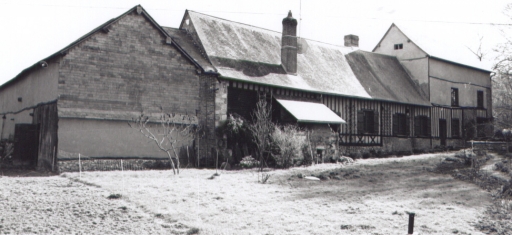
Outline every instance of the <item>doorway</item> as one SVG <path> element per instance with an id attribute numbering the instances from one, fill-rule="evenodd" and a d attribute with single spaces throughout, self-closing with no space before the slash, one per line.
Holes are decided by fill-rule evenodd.
<path id="1" fill-rule="evenodd" d="M 440 142 L 441 146 L 446 146 L 447 132 L 447 124 L 445 119 L 439 119 L 439 130 Z"/>
<path id="2" fill-rule="evenodd" d="M 15 124 L 14 142 L 13 161 L 21 165 L 34 169 L 37 167 L 38 156 L 39 144 L 39 124 Z"/>

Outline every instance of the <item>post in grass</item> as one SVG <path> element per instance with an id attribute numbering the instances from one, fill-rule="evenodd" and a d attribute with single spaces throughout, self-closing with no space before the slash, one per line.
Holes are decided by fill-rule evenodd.
<path id="1" fill-rule="evenodd" d="M 78 157 L 79 155 L 79 177 L 81 180 L 81 156 L 79 152 Z"/>
<path id="2" fill-rule="evenodd" d="M 411 212 L 407 212 L 409 215 L 408 231 L 408 235 L 412 235 L 413 234 L 414 224 L 414 219 L 415 213 Z"/>

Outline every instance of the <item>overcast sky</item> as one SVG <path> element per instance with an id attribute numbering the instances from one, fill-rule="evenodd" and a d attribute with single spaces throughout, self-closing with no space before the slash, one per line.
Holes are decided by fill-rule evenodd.
<path id="1" fill-rule="evenodd" d="M 508 2 L 504 0 L 480 0 L 476 1 L 446 0 L 403 1 L 391 0 L 357 0 L 345 1 L 323 0 L 224 0 L 220 1 L 194 0 L 51 0 L 44 1 L 37 0 L 0 0 L 3 10 L 0 16 L 1 39 L 0 50 L 0 85 L 13 78 L 24 69 L 59 50 L 106 21 L 118 16 L 137 4 L 141 4 L 152 17 L 162 26 L 178 27 L 186 9 L 192 10 L 234 21 L 245 23 L 281 32 L 281 21 L 287 14 L 288 10 L 292 10 L 294 17 L 299 19 L 300 36 L 315 40 L 338 45 L 343 45 L 343 36 L 347 34 L 355 34 L 359 36 L 361 49 L 371 51 L 382 37 L 392 23 L 414 28 L 427 35 L 467 46 L 476 50 L 482 37 L 482 49 L 488 53 L 487 60 L 490 67 L 493 58 L 491 52 L 497 43 L 502 42 L 507 31 L 512 32 L 512 26 L 496 25 L 497 24 L 512 24 L 512 20 L 503 13 Z"/>

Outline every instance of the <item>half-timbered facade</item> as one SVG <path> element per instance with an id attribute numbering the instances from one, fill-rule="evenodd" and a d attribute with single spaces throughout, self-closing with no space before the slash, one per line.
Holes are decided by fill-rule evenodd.
<path id="1" fill-rule="evenodd" d="M 435 147 L 431 136 L 438 136 L 440 132 L 432 126 L 438 126 L 438 118 L 450 119 L 443 124 L 448 130 L 447 134 L 461 137 L 462 131 L 453 125 L 461 127 L 462 111 L 453 109 L 448 112 L 441 108 L 434 108 L 428 97 L 412 78 L 410 73 L 397 57 L 358 50 L 357 46 L 358 36 L 346 35 L 345 46 L 336 46 L 296 37 L 295 32 L 296 23 L 290 14 L 283 22 L 283 32 L 276 32 L 230 21 L 187 10 L 179 29 L 186 31 L 192 37 L 219 74 L 218 92 L 216 96 L 216 121 L 217 125 L 226 119 L 229 114 L 234 113 L 249 118 L 257 100 L 264 98 L 273 104 L 275 122 L 297 123 L 306 127 L 293 113 L 282 112 L 287 109 L 280 104 L 278 100 L 291 100 L 323 104 L 343 120 L 343 124 L 322 123 L 336 133 L 338 146 L 343 153 L 361 152 L 400 153 L 428 151 Z M 452 142 L 452 145 L 462 146 L 462 141 Z M 319 118 L 314 123 L 320 124 L 324 121 Z"/>

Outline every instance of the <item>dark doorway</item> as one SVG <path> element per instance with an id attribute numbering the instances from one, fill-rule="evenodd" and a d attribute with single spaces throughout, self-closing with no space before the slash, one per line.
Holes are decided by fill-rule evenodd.
<path id="1" fill-rule="evenodd" d="M 446 146 L 447 132 L 447 124 L 445 119 L 439 119 L 439 130 L 440 142 L 441 146 Z"/>
<path id="2" fill-rule="evenodd" d="M 14 144 L 13 161 L 17 162 L 22 165 L 27 166 L 35 169 L 37 165 L 39 144 L 39 124 L 16 124 L 15 127 L 14 140 Z"/>

